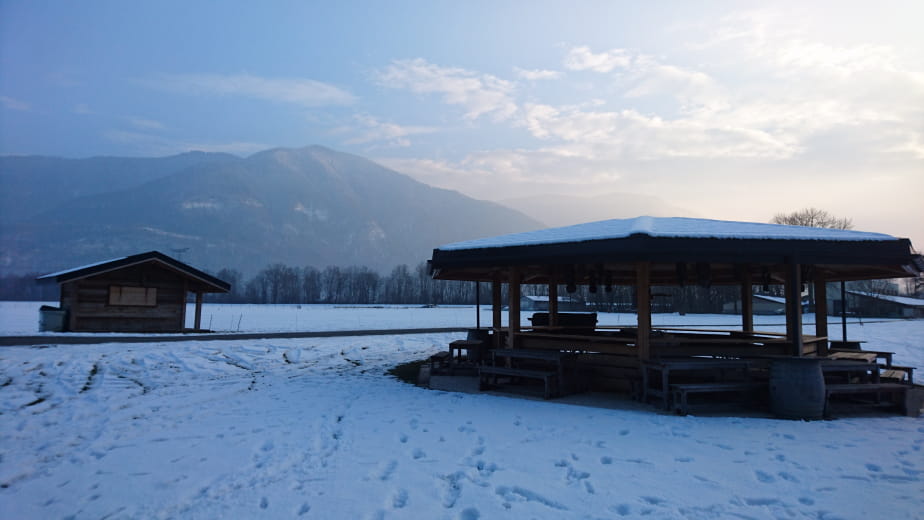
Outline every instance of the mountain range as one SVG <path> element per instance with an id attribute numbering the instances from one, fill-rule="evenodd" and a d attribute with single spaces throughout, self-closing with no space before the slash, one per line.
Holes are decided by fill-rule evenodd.
<path id="1" fill-rule="evenodd" d="M 363 158 L 317 146 L 294 149 L 271 149 L 243 158 L 227 154 L 194 152 L 163 158 L 68 158 L 0 156 L 0 274 L 47 272 L 156 249 L 212 273 L 226 266 L 250 275 L 274 262 L 294 266 L 363 265 L 382 271 L 399 264 L 414 265 L 429 258 L 433 248 L 445 243 L 544 227 L 539 222 L 513 209 L 429 186 Z"/>

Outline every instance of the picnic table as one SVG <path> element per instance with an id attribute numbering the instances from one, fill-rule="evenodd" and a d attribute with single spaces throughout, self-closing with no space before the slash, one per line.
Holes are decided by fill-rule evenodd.
<path id="1" fill-rule="evenodd" d="M 578 353 L 573 351 L 526 349 L 491 349 L 492 360 L 491 364 L 480 367 L 480 376 L 482 383 L 488 378 L 492 378 L 495 385 L 499 376 L 509 376 L 517 378 L 539 379 L 543 381 L 544 387 L 543 395 L 546 399 L 559 396 L 565 387 L 570 388 L 573 382 L 568 377 L 576 372 Z M 498 358 L 510 359 L 509 366 L 498 363 Z M 533 362 L 527 367 L 520 361 Z"/>
<path id="2" fill-rule="evenodd" d="M 741 382 L 747 382 L 752 361 L 744 359 L 720 359 L 693 357 L 689 358 L 664 358 L 642 362 L 642 387 L 639 397 L 645 403 L 651 398 L 660 398 L 664 409 L 670 409 L 671 397 L 672 376 L 682 373 L 704 379 L 713 379 L 715 383 L 708 388 L 700 387 L 691 390 L 711 391 L 736 390 Z M 740 374 L 736 381 L 729 381 L 727 377 L 729 372 L 736 372 Z"/>

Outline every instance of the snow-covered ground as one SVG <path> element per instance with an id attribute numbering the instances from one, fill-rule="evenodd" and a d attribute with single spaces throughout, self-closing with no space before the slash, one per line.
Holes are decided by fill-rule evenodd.
<path id="1" fill-rule="evenodd" d="M 430 308 L 402 305 L 377 305 L 355 306 L 333 305 L 308 305 L 206 304 L 202 305 L 202 327 L 219 332 L 240 332 L 244 333 L 421 328 L 454 327 L 473 327 L 476 321 L 475 306 L 442 306 Z M 58 302 L 0 302 L 0 335 L 38 335 L 39 306 L 44 305 L 58 306 Z M 654 326 L 703 327 L 740 327 L 740 319 L 737 315 L 715 314 L 687 314 L 653 314 Z M 634 326 L 637 317 L 632 313 L 601 313 L 597 314 L 599 324 Z M 754 316 L 755 326 L 761 330 L 785 331 L 785 318 L 781 316 L 761 316 Z M 488 326 L 493 318 L 489 305 L 480 308 L 481 326 Z M 830 331 L 833 338 L 840 339 L 840 318 L 829 317 Z M 850 318 L 850 339 L 854 339 L 852 331 L 867 322 L 882 320 Z M 194 304 L 188 304 L 186 322 L 190 327 L 194 321 Z M 528 324 L 532 311 L 523 311 L 521 315 L 521 323 Z M 805 314 L 802 319 L 806 325 L 814 324 L 814 314 Z M 505 310 L 502 317 L 506 324 L 507 314 Z"/>
<path id="2" fill-rule="evenodd" d="M 517 518 L 806 518 L 817 519 L 924 518 L 924 420 L 893 416 L 851 417 L 831 421 L 799 422 L 757 417 L 667 415 L 616 395 L 593 394 L 548 401 L 498 395 L 472 395 L 423 390 L 398 381 L 384 374 L 394 364 L 427 357 L 463 334 L 210 342 L 77 345 L 56 345 L 0 348 L 0 518 L 432 518 L 436 519 Z M 853 324 L 848 334 L 896 352 L 896 361 L 924 368 L 922 320 Z M 664 316 L 666 325 L 682 318 L 693 325 L 735 324 L 734 316 Z M 350 329 L 355 309 L 329 313 L 329 326 Z M 400 320 L 424 320 L 433 309 L 405 309 Z M 471 326 L 473 310 L 459 311 Z"/>

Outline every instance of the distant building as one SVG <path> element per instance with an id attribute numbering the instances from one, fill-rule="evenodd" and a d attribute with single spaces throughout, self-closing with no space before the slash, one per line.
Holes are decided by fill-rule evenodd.
<path id="1" fill-rule="evenodd" d="M 520 306 L 522 311 L 532 311 L 549 312 L 549 296 L 522 296 L 520 300 Z M 564 312 L 585 311 L 587 307 L 583 302 L 578 301 L 573 298 L 561 296 L 557 298 L 558 304 L 558 310 Z"/>
<path id="2" fill-rule="evenodd" d="M 785 298 L 774 296 L 758 294 L 752 294 L 752 306 L 754 315 L 781 315 L 785 314 Z M 739 314 L 741 311 L 741 299 L 731 302 L 723 304 L 723 313 L 730 314 Z M 806 311 L 806 302 L 803 300 L 803 311 Z"/>
<path id="3" fill-rule="evenodd" d="M 185 330 L 186 300 L 189 293 L 196 294 L 195 330 L 201 329 L 201 315 L 202 297 L 204 293 L 229 293 L 230 284 L 156 251 L 110 260 L 41 276 L 37 280 L 60 283 L 60 309 L 42 311 L 63 313 L 62 330 L 76 332 L 181 332 Z"/>
<path id="4" fill-rule="evenodd" d="M 849 309 L 863 316 L 868 316 L 898 318 L 924 318 L 924 299 L 887 295 L 849 290 L 848 295 Z"/>

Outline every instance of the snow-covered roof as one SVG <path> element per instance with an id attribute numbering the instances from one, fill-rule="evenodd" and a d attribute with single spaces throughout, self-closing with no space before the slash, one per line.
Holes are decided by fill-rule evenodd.
<path id="1" fill-rule="evenodd" d="M 786 302 L 785 298 L 781 297 L 766 295 L 758 294 L 754 294 L 753 297 L 780 304 L 785 304 Z"/>
<path id="2" fill-rule="evenodd" d="M 191 279 L 200 282 L 197 290 L 203 289 L 207 292 L 229 292 L 230 284 L 215 277 L 157 251 L 148 252 L 106 260 L 48 274 L 38 277 L 37 280 L 46 280 L 64 283 L 102 274 L 108 272 L 150 262 L 155 262 L 165 266 Z"/>
<path id="3" fill-rule="evenodd" d="M 856 291 L 850 290 L 848 293 L 892 302 L 911 307 L 924 307 L 924 299 L 880 294 L 860 291 Z"/>
<path id="4" fill-rule="evenodd" d="M 656 217 L 643 216 L 629 219 L 615 219 L 499 236 L 447 244 L 437 248 L 443 251 L 567 243 L 627 238 L 634 235 L 642 235 L 652 237 L 742 239 L 839 241 L 895 241 L 896 237 L 878 233 L 760 223 L 725 221 L 677 217 Z"/>
<path id="5" fill-rule="evenodd" d="M 49 279 L 79 271 L 111 263 L 122 261 L 128 257 L 123 256 L 98 262 L 96 262 L 78 267 L 68 269 L 44 275 L 37 278 L 38 280 Z"/>

